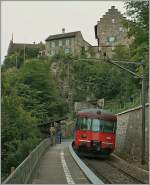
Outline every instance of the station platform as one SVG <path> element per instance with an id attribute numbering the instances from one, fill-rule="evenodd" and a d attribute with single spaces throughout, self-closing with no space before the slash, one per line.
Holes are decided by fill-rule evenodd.
<path id="1" fill-rule="evenodd" d="M 79 167 L 74 160 L 70 152 L 68 147 L 71 142 L 72 141 L 64 141 L 60 144 L 56 144 L 55 146 L 51 147 L 50 146 L 42 157 L 37 167 L 36 168 L 35 173 L 33 176 L 32 180 L 32 184 L 91 184 L 87 178 Z"/>

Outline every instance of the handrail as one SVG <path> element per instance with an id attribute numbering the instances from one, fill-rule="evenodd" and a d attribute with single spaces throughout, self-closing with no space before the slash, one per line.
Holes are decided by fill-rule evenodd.
<path id="1" fill-rule="evenodd" d="M 19 166 L 12 172 L 2 184 L 25 184 L 29 182 L 33 172 L 39 160 L 46 149 L 50 144 L 50 140 L 49 138 L 44 140 L 31 152 Z"/>

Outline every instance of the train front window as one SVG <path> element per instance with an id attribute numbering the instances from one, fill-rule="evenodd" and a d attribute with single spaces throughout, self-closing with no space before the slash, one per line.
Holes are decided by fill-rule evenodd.
<path id="1" fill-rule="evenodd" d="M 102 126 L 103 124 L 102 132 L 107 133 L 114 133 L 115 131 L 115 122 L 108 121 L 102 120 L 101 121 Z"/>
<path id="2" fill-rule="evenodd" d="M 100 130 L 100 120 L 98 119 L 93 119 L 92 124 L 92 131 L 95 132 L 99 132 Z"/>
<path id="3" fill-rule="evenodd" d="M 91 119 L 85 118 L 80 118 L 79 120 L 80 130 L 90 130 L 91 126 Z"/>

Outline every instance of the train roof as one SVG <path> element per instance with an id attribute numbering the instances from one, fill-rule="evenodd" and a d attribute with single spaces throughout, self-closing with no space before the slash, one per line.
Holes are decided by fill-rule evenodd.
<path id="1" fill-rule="evenodd" d="M 91 108 L 89 109 L 83 109 L 78 111 L 77 114 L 78 116 L 85 117 L 98 118 L 102 119 L 113 120 L 115 121 L 116 119 L 116 115 L 115 115 L 107 110 L 101 109 Z"/>
<path id="2" fill-rule="evenodd" d="M 111 115 L 115 115 L 114 114 L 107 110 L 101 109 L 92 108 L 88 109 L 82 109 L 77 112 L 80 113 L 85 113 L 83 112 L 87 113 L 85 112 L 90 113 L 98 113 L 99 112 Z"/>

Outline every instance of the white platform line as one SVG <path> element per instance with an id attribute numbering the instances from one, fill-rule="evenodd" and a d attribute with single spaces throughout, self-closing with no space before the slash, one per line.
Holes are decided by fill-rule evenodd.
<path id="1" fill-rule="evenodd" d="M 61 161 L 64 171 L 66 178 L 68 184 L 75 184 L 75 182 L 73 180 L 67 165 L 64 157 L 64 152 L 62 152 L 60 153 L 61 157 Z"/>

